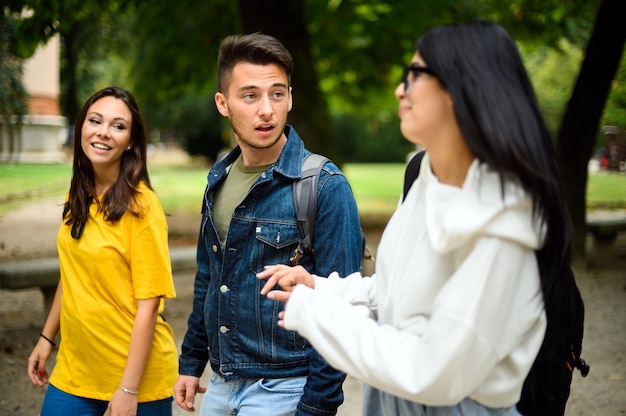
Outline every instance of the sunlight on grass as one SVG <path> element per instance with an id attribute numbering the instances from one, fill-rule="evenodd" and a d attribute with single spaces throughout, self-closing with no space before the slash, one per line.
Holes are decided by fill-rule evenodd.
<path id="1" fill-rule="evenodd" d="M 626 209 L 626 175 L 615 173 L 600 172 L 589 176 L 586 193 L 587 205 L 590 209 L 596 208 L 601 209 Z"/>
<path id="2" fill-rule="evenodd" d="M 150 168 L 150 177 L 152 185 L 159 198 L 164 209 L 168 214 L 177 213 L 198 213 L 201 211 L 202 201 L 206 184 L 206 177 L 209 169 L 205 167 L 201 168 L 196 167 L 174 166 L 161 166 L 157 165 Z"/>
<path id="3" fill-rule="evenodd" d="M 391 214 L 396 208 L 402 189 L 405 165 L 401 163 L 395 164 L 345 164 L 343 170 L 353 190 L 360 214 Z"/>
<path id="4" fill-rule="evenodd" d="M 0 215 L 27 203 L 48 197 L 61 195 L 65 193 L 69 187 L 71 178 L 71 164 L 0 164 Z M 405 165 L 401 163 L 389 164 L 345 164 L 343 170 L 352 188 L 361 214 L 388 215 L 394 211 L 401 193 Z M 150 173 L 152 184 L 160 199 L 164 208 L 167 213 L 191 213 L 196 214 L 200 212 L 207 174 L 210 168 L 185 165 L 167 165 L 155 164 L 150 166 Z M 602 172 L 590 174 L 587 189 L 587 204 L 589 209 L 626 209 L 626 175 Z"/>

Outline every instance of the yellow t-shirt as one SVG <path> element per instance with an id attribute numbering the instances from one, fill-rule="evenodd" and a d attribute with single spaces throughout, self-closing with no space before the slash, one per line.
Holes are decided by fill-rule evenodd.
<path id="1" fill-rule="evenodd" d="M 109 401 L 119 386 L 126 363 L 130 338 L 136 312 L 136 300 L 161 297 L 159 313 L 163 311 L 165 298 L 175 297 L 168 243 L 168 229 L 163 209 L 156 195 L 142 183 L 137 201 L 143 210 L 143 217 L 137 217 L 127 211 L 118 222 L 112 223 L 104 220 L 94 200 L 90 208 L 90 215 L 81 238 L 77 241 L 70 236 L 71 226 L 62 224 L 58 233 L 57 242 L 63 291 L 60 322 L 61 341 L 50 383 L 65 392 L 83 397 Z M 139 402 L 153 401 L 171 397 L 178 372 L 177 352 L 172 329 L 159 314 L 148 361 L 139 386 Z"/>

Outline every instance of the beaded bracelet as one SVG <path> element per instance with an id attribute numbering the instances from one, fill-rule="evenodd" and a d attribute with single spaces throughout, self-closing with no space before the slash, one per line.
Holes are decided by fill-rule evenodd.
<path id="1" fill-rule="evenodd" d="M 40 333 L 40 336 L 47 341 L 54 347 L 58 346 L 57 345 L 56 343 L 51 340 L 51 339 L 47 337 L 42 333 Z"/>
<path id="2" fill-rule="evenodd" d="M 120 385 L 119 387 L 124 393 L 132 395 L 138 395 L 138 391 L 133 391 L 124 387 Z"/>

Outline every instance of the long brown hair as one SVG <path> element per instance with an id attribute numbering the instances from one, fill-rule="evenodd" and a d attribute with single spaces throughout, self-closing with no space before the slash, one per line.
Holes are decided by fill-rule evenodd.
<path id="1" fill-rule="evenodd" d="M 138 216 L 141 215 L 140 207 L 135 206 L 135 198 L 138 193 L 139 182 L 144 182 L 148 188 L 152 189 L 149 178 L 147 167 L 147 143 L 145 125 L 136 101 L 131 93 L 121 88 L 115 87 L 107 87 L 93 94 L 84 104 L 75 123 L 73 170 L 68 200 L 64 205 L 63 218 L 68 226 L 76 223 L 84 225 L 89 217 L 89 206 L 96 196 L 95 191 L 95 181 L 93 165 L 82 149 L 82 127 L 90 106 L 103 97 L 111 96 L 124 102 L 132 114 L 131 133 L 132 148 L 124 152 L 121 159 L 120 174 L 116 182 L 103 196 L 99 209 L 103 211 L 105 220 L 112 222 L 118 221 L 127 210 Z"/>

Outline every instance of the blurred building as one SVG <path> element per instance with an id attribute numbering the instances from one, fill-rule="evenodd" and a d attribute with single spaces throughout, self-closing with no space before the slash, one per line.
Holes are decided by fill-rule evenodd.
<path id="1" fill-rule="evenodd" d="M 23 85 L 29 95 L 28 108 L 28 115 L 24 117 L 21 129 L 15 139 L 17 143 L 3 143 L 0 147 L 0 161 L 12 161 L 26 163 L 51 163 L 64 161 L 65 157 L 62 147 L 67 135 L 67 120 L 60 115 L 59 104 L 60 82 L 60 39 L 58 33 L 44 45 L 40 45 L 33 56 L 24 63 Z M 0 140 L 6 141 L 10 140 L 9 134 L 1 134 Z"/>

